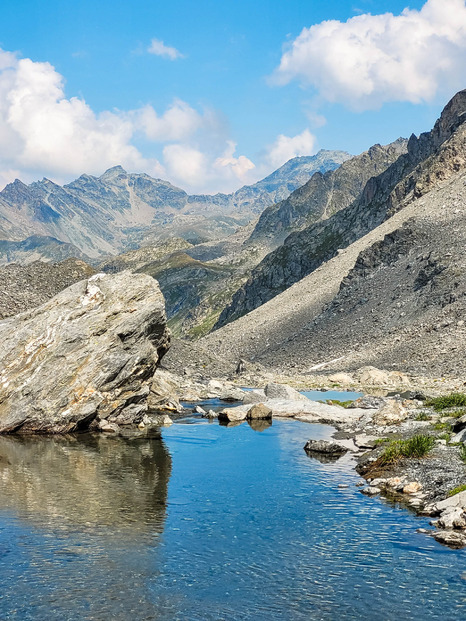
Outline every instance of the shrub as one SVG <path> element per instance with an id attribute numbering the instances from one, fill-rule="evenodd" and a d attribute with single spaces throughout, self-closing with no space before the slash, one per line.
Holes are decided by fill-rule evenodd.
<path id="1" fill-rule="evenodd" d="M 466 407 L 466 394 L 462 393 L 452 393 L 449 395 L 447 395 L 436 397 L 426 400 L 425 405 L 431 407 L 433 407 L 435 411 L 441 411 L 447 408 L 454 407 Z"/>
<path id="2" fill-rule="evenodd" d="M 460 450 L 460 458 L 465 464 L 466 462 L 466 446 L 465 444 L 461 444 L 460 447 L 459 452 Z"/>
<path id="3" fill-rule="evenodd" d="M 420 411 L 415 418 L 416 421 L 426 421 L 430 420 L 431 417 L 429 413 L 425 411 Z"/>

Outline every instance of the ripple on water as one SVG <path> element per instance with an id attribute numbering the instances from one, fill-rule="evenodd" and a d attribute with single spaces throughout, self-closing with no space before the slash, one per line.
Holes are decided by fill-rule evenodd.
<path id="1" fill-rule="evenodd" d="M 463 551 L 450 551 L 415 531 L 429 522 L 385 501 L 364 497 L 354 485 L 358 480 L 350 455 L 327 465 L 308 457 L 302 448 L 309 438 L 329 438 L 332 428 L 286 420 L 274 421 L 272 426 L 258 433 L 246 424 L 228 429 L 196 418 L 164 429 L 163 439 L 57 438 L 26 439 L 0 438 L 0 618 L 28 620 L 83 619 L 257 619 L 466 619 Z"/>

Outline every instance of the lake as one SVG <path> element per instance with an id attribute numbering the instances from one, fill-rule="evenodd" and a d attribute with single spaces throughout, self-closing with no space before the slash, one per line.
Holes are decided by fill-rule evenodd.
<path id="1" fill-rule="evenodd" d="M 331 427 L 275 419 L 272 424 L 224 426 L 193 416 L 162 430 L 162 437 L 128 438 L 88 435 L 69 437 L 0 437 L 0 618 L 24 620 L 169 620 L 372 619 L 466 619 L 466 557 L 463 551 L 449 550 L 415 530 L 428 525 L 428 521 L 386 501 L 361 495 L 350 454 L 333 463 L 322 463 L 307 456 L 302 447 L 309 438 L 330 438 Z"/>

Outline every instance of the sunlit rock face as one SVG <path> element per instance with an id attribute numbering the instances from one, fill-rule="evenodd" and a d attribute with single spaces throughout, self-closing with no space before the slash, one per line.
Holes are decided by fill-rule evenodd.
<path id="1" fill-rule="evenodd" d="M 64 290 L 41 307 L 0 322 L 0 433 L 23 432 L 63 433 L 85 429 L 102 419 L 119 424 L 139 423 L 148 411 L 148 402 L 154 373 L 161 358 L 169 347 L 169 333 L 166 323 L 164 300 L 156 281 L 148 276 L 125 272 L 115 275 L 97 274 Z"/>

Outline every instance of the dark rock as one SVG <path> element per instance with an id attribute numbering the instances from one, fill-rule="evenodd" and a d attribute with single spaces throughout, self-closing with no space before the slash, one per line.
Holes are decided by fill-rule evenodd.
<path id="1" fill-rule="evenodd" d="M 310 439 L 303 448 L 306 452 L 323 454 L 329 456 L 340 456 L 346 453 L 348 450 L 347 448 L 341 445 L 336 443 L 323 440 L 314 440 Z"/>

